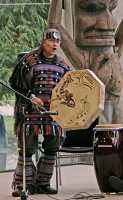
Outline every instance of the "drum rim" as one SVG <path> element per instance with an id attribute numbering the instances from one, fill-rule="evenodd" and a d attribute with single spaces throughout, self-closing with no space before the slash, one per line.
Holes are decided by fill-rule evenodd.
<path id="1" fill-rule="evenodd" d="M 103 131 L 109 130 L 110 131 L 119 130 L 123 130 L 123 127 L 118 127 L 120 128 L 95 128 L 92 130 L 98 131 L 103 130 L 101 131 L 105 130 Z"/>
<path id="2" fill-rule="evenodd" d="M 117 130 L 122 130 L 123 128 L 123 124 L 100 124 L 96 125 L 96 127 L 92 130 L 98 130 L 96 131 L 100 130 L 98 131 L 105 130 L 106 131 L 107 130 L 111 130 L 109 131 L 114 130 L 112 131 Z"/>
<path id="3" fill-rule="evenodd" d="M 97 124 L 95 128 L 123 128 L 123 124 Z"/>

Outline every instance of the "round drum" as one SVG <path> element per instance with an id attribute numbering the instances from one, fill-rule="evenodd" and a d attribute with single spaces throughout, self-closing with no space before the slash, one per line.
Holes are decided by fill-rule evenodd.
<path id="1" fill-rule="evenodd" d="M 97 125 L 95 129 L 94 127 L 94 165 L 97 181 L 101 192 L 108 193 L 115 192 L 109 183 L 109 177 L 112 176 L 116 176 L 122 179 L 123 179 L 123 125 L 121 124 L 104 124 L 102 125 Z"/>
<path id="2" fill-rule="evenodd" d="M 52 111 L 58 112 L 58 115 L 53 115 L 52 117 L 62 128 L 67 129 L 77 130 L 78 129 L 88 129 L 104 109 L 105 95 L 105 87 L 104 85 L 92 71 L 87 69 L 83 69 L 85 70 L 78 70 L 67 72 L 54 89 L 53 88 L 51 100 L 50 109 Z"/>

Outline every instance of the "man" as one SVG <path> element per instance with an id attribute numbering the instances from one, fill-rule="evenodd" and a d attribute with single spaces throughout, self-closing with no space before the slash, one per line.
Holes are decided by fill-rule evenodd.
<path id="1" fill-rule="evenodd" d="M 18 141 L 19 153 L 17 165 L 14 175 L 13 183 L 12 185 L 14 189 L 12 196 L 20 196 L 20 192 L 22 191 L 23 167 L 23 143 L 22 136 L 23 132 L 22 128 L 23 122 L 23 106 L 25 111 L 33 116 L 36 111 L 34 105 L 38 106 L 44 106 L 48 111 L 50 107 L 50 102 L 52 91 L 55 86 L 69 69 L 62 59 L 56 55 L 56 50 L 59 48 L 61 39 L 60 32 L 55 29 L 49 29 L 44 32 L 42 42 L 38 48 L 24 55 L 20 60 L 16 66 L 10 79 L 10 83 L 11 87 L 31 99 L 32 104 L 26 101 L 23 97 L 16 95 L 15 112 L 15 132 L 18 137 Z M 49 116 L 43 116 L 39 119 L 43 125 L 28 125 L 26 129 L 26 157 L 25 155 L 26 165 L 25 167 L 26 171 L 26 188 L 30 194 L 39 193 L 56 194 L 58 191 L 50 187 L 50 182 L 53 172 L 54 165 L 57 148 L 57 134 L 59 134 L 60 128 L 55 126 L 55 136 L 54 133 L 52 123 L 53 119 Z M 43 131 L 44 142 L 43 140 L 42 147 L 44 151 L 43 156 L 39 160 L 37 166 L 37 171 L 32 161 L 32 155 L 34 154 L 37 147 L 38 139 L 38 133 Z"/>

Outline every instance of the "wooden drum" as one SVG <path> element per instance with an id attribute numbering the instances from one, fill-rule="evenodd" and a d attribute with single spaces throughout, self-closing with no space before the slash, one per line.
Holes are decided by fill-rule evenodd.
<path id="1" fill-rule="evenodd" d="M 109 177 L 112 176 L 116 176 L 122 179 L 123 179 L 123 125 L 121 124 L 104 124 L 102 125 L 97 125 L 95 129 L 94 127 L 94 165 L 97 181 L 101 192 L 108 193 L 114 192 L 109 183 Z"/>

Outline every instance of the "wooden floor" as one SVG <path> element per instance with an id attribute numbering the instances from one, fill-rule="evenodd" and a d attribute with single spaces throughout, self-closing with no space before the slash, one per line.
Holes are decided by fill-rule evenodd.
<path id="1" fill-rule="evenodd" d="M 88 198 L 89 194 L 94 195 L 94 194 L 99 195 L 101 194 L 99 190 L 95 175 L 94 170 L 92 165 L 82 165 L 76 166 L 78 165 L 72 165 L 74 166 L 70 166 L 62 167 L 61 171 L 62 173 L 62 186 L 59 187 L 59 191 L 57 195 L 33 195 L 28 197 L 29 200 L 49 200 L 53 199 L 58 200 L 68 200 L 83 199 L 88 200 L 86 199 L 92 200 L 96 198 Z M 0 176 L 0 200 L 12 200 L 21 199 L 19 198 L 15 198 L 11 197 L 11 185 L 13 173 L 1 173 Z M 111 195 L 104 195 L 104 199 L 103 197 L 102 200 L 119 200 L 123 199 L 123 197 L 122 195 L 118 195 L 115 194 Z M 56 187 L 55 186 L 55 175 L 52 180 L 52 186 Z"/>

